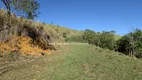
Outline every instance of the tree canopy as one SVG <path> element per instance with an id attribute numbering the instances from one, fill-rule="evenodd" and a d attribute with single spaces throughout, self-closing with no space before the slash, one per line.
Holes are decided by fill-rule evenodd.
<path id="1" fill-rule="evenodd" d="M 125 35 L 119 40 L 116 42 L 116 43 L 118 47 L 118 51 L 123 53 L 127 55 L 138 57 L 138 58 L 142 58 L 142 31 L 139 29 L 135 29 L 134 31 L 129 33 Z"/>
<path id="2" fill-rule="evenodd" d="M 83 39 L 87 41 L 88 41 L 89 44 L 92 44 L 103 48 L 107 48 L 111 50 L 114 50 L 115 46 L 115 39 L 114 35 L 115 31 L 103 31 L 102 33 L 91 31 L 93 30 L 86 29 L 84 32 Z"/>
<path id="3" fill-rule="evenodd" d="M 29 19 L 33 19 L 38 16 L 39 12 L 38 10 L 40 6 L 38 2 L 35 0 L 2 0 L 2 1 L 6 7 L 8 11 L 9 15 L 11 12 L 11 8 L 14 14 L 15 12 L 16 15 L 24 17 Z"/>

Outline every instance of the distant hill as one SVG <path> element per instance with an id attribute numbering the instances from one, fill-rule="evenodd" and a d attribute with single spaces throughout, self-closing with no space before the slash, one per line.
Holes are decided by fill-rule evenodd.
<path id="1" fill-rule="evenodd" d="M 46 28 L 47 27 L 53 30 L 54 30 L 54 34 L 58 35 L 60 38 L 59 42 L 60 41 L 64 41 L 66 39 L 63 37 L 65 32 L 66 36 L 67 37 L 76 36 L 83 35 L 84 31 L 75 30 L 68 28 L 67 28 L 60 26 L 56 25 L 46 24 Z M 115 35 L 115 39 L 117 40 L 121 38 L 123 36 L 117 35 Z"/>
<path id="2" fill-rule="evenodd" d="M 59 39 L 58 41 L 60 42 L 64 42 L 65 38 L 77 35 L 79 35 L 83 34 L 83 31 L 74 30 L 60 26 L 53 25 L 49 24 L 45 24 L 45 27 L 48 29 L 52 29 L 54 33 L 54 34 L 58 35 Z M 56 41 L 56 40 L 55 39 L 55 41 Z"/>

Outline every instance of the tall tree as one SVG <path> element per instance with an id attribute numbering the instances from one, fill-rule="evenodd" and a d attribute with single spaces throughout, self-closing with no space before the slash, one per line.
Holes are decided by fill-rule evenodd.
<path id="1" fill-rule="evenodd" d="M 2 0 L 2 1 L 6 7 L 8 11 L 9 16 L 11 12 L 11 9 L 10 4 L 12 0 Z"/>
<path id="2" fill-rule="evenodd" d="M 16 15 L 20 15 L 21 16 L 29 19 L 33 19 L 38 16 L 39 12 L 38 10 L 40 6 L 38 2 L 35 0 L 2 0 L 2 1 L 5 5 L 7 9 L 9 14 L 11 13 L 11 9 L 15 10 L 13 11 Z"/>

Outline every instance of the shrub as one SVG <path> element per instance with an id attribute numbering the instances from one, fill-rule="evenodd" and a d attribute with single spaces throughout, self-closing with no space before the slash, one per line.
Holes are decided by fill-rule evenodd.
<path id="1" fill-rule="evenodd" d="M 134 56 L 138 58 L 142 58 L 142 31 L 138 29 L 135 29 L 134 31 L 127 34 L 120 39 L 116 42 L 117 46 L 117 49 L 118 51 L 123 53 L 127 55 Z"/>
<path id="2" fill-rule="evenodd" d="M 63 32 L 62 35 L 65 39 L 67 37 L 67 33 Z"/>
<path id="3" fill-rule="evenodd" d="M 108 32 L 110 31 L 104 31 L 101 33 L 97 33 L 91 30 L 87 29 L 88 30 L 85 30 L 83 37 L 84 41 L 85 40 L 90 44 L 92 44 L 98 46 L 102 48 L 107 48 L 111 50 L 114 50 L 115 46 L 116 46 L 115 43 L 114 31 L 112 32 L 113 31 Z"/>

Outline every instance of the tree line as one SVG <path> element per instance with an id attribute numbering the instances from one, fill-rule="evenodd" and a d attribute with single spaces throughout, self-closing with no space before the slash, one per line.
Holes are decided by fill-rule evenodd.
<path id="1" fill-rule="evenodd" d="M 99 46 L 99 47 L 108 49 L 123 53 L 124 54 L 128 55 L 132 57 L 142 58 L 142 30 L 138 29 L 135 29 L 131 32 L 130 32 L 127 34 L 121 37 L 120 39 L 116 40 L 115 38 L 116 36 L 115 31 L 107 31 L 99 32 L 95 32 L 92 30 L 86 29 L 83 34 L 81 38 L 81 36 L 78 37 L 78 36 L 71 37 L 67 39 L 69 39 L 73 41 L 84 42 L 86 42 L 92 45 L 94 45 Z"/>
<path id="2" fill-rule="evenodd" d="M 115 35 L 114 37 L 115 31 L 104 31 L 100 33 L 101 32 L 95 32 L 91 30 L 87 29 L 84 31 L 83 39 L 89 43 L 90 44 L 98 46 L 102 48 L 107 48 L 111 50 L 114 50 L 116 45 L 115 44 Z"/>

